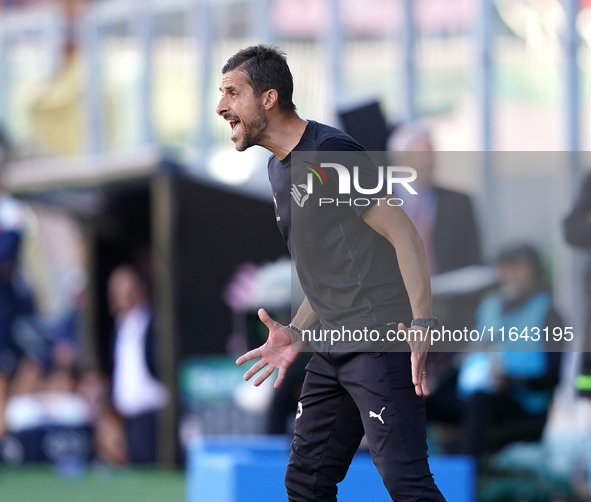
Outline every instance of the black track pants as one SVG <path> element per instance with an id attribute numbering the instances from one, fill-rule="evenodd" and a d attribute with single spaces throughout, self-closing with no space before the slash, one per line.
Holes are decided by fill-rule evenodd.
<path id="1" fill-rule="evenodd" d="M 366 435 L 373 460 L 392 499 L 397 502 L 424 501 L 446 501 L 435 484 L 428 465 L 427 455 L 425 411 L 423 398 L 416 395 L 411 376 L 410 354 L 401 352 L 384 353 L 315 353 L 308 365 L 295 424 L 295 433 L 285 480 L 289 502 L 333 502 L 337 500 L 337 483 L 343 480 L 364 433 Z"/>

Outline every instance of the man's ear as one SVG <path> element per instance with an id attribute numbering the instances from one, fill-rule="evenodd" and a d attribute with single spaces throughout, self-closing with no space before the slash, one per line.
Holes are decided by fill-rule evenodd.
<path id="1" fill-rule="evenodd" d="M 266 110 L 270 110 L 277 104 L 278 98 L 278 92 L 274 89 L 270 89 L 262 93 L 262 101 L 263 105 Z"/>

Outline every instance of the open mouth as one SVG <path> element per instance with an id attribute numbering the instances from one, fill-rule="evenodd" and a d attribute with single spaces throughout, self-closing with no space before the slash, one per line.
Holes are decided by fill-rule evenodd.
<path id="1" fill-rule="evenodd" d="M 229 123 L 232 129 L 231 136 L 233 136 L 236 134 L 240 121 L 238 120 L 230 120 Z"/>

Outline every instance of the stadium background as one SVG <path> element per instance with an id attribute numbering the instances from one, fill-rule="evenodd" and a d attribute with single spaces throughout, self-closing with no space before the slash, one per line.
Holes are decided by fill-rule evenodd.
<path id="1" fill-rule="evenodd" d="M 525 239 L 541 249 L 558 308 L 571 325 L 582 327 L 585 311 L 580 277 L 587 257 L 565 245 L 560 223 L 571 207 L 587 165 L 586 157 L 556 153 L 551 163 L 545 153 L 589 150 L 589 95 L 591 60 L 591 3 L 568 0 L 314 0 L 4 1 L 0 16 L 0 120 L 13 146 L 13 157 L 4 177 L 8 189 L 27 205 L 27 227 L 21 266 L 34 292 L 40 317 L 53 319 L 65 310 L 73 281 L 83 281 L 86 295 L 79 338 L 81 365 L 100 368 L 107 364 L 112 324 L 106 302 L 106 277 L 117 263 L 149 261 L 157 321 L 158 368 L 174 402 L 160 414 L 158 475 L 149 481 L 141 471 L 116 471 L 99 480 L 88 473 L 76 481 L 82 488 L 74 500 L 89 501 L 103 490 L 112 490 L 111 500 L 180 500 L 184 497 L 183 442 L 205 433 L 262 433 L 262 414 L 230 404 L 239 375 L 220 355 L 230 351 L 228 340 L 254 322 L 251 314 L 234 314 L 224 299 L 224 289 L 240 265 L 250 261 L 258 266 L 286 255 L 274 222 L 266 172 L 267 152 L 257 147 L 238 155 L 228 138 L 227 124 L 215 115 L 221 67 L 229 55 L 254 42 L 276 43 L 287 53 L 295 84 L 294 100 L 302 117 L 338 125 L 341 112 L 377 101 L 389 127 L 417 119 L 431 128 L 437 150 L 462 153 L 460 162 L 443 153 L 436 177 L 441 184 L 473 195 L 485 258 L 490 264 L 505 243 Z M 54 500 L 34 489 L 66 494 L 73 487 L 46 468 L 11 467 L 0 470 L 0 494 L 25 500 Z M 578 358 L 569 355 L 563 373 L 556 421 L 588 438 L 587 408 L 575 398 L 572 386 Z M 527 163 L 513 153 L 492 158 L 482 152 L 530 152 Z M 150 495 L 141 495 L 149 482 L 156 483 Z M 220 409 L 230 418 L 219 424 Z"/>

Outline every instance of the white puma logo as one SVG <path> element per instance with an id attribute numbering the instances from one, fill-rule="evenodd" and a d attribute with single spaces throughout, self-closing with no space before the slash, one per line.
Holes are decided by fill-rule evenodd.
<path id="1" fill-rule="evenodd" d="M 302 402 L 298 402 L 298 408 L 295 419 L 296 418 L 297 419 L 302 415 L 303 411 L 303 407 L 301 403 Z"/>
<path id="2" fill-rule="evenodd" d="M 384 424 L 384 422 L 381 416 L 383 412 L 385 409 L 385 407 L 383 407 L 378 415 L 377 413 L 376 413 L 370 410 L 369 413 L 369 417 L 371 418 L 375 418 L 379 419 L 382 424 Z"/>

